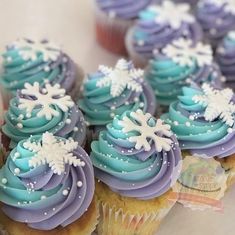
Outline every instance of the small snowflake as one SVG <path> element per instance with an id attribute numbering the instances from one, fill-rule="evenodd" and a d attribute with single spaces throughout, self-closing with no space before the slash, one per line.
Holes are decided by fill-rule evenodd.
<path id="1" fill-rule="evenodd" d="M 190 9 L 190 5 L 185 3 L 186 4 L 176 4 L 170 1 L 167 0 L 163 2 L 162 5 L 151 6 L 149 9 L 157 14 L 156 19 L 155 19 L 157 23 L 169 23 L 170 26 L 174 29 L 179 29 L 181 26 L 182 22 L 191 23 L 195 22 L 195 18 L 189 13 Z"/>
<path id="2" fill-rule="evenodd" d="M 149 144 L 148 139 L 150 139 L 154 141 L 157 152 L 166 151 L 170 151 L 173 141 L 169 138 L 165 138 L 172 136 L 172 132 L 170 130 L 170 126 L 166 124 L 164 124 L 162 120 L 158 119 L 153 125 L 150 125 L 149 122 L 154 120 L 151 114 L 148 113 L 144 114 L 142 110 L 137 110 L 136 112 L 132 112 L 130 113 L 130 117 L 134 119 L 135 120 L 133 120 L 126 116 L 123 118 L 124 119 L 119 121 L 120 125 L 122 126 L 125 133 L 133 131 L 137 131 L 140 135 L 129 137 L 129 141 L 132 142 L 136 143 L 134 147 L 138 150 L 142 148 L 143 147 L 145 151 L 149 151 L 151 149 L 151 145 Z M 165 136 L 167 137 L 162 137 Z"/>
<path id="3" fill-rule="evenodd" d="M 30 139 L 26 141 L 23 145 L 25 149 L 27 149 L 32 152 L 35 153 L 34 157 L 29 160 L 29 166 L 34 168 L 43 165 L 48 164 L 49 166 L 55 174 L 61 175 L 65 170 L 65 164 L 67 164 L 75 166 L 75 167 L 80 166 L 84 166 L 85 163 L 73 155 L 72 151 L 76 149 L 78 145 L 78 143 L 71 139 L 70 140 L 66 140 L 64 141 L 56 138 L 52 133 L 47 132 L 42 135 L 42 139 L 41 142 L 31 142 Z"/>
<path id="4" fill-rule="evenodd" d="M 21 39 L 14 42 L 13 45 L 15 48 L 19 49 L 19 54 L 22 58 L 23 59 L 27 61 L 30 60 L 34 61 L 36 60 L 38 55 L 37 53 L 42 53 L 43 57 L 43 59 L 45 62 L 50 60 L 55 61 L 57 60 L 60 54 L 61 53 L 59 48 L 56 45 L 46 41 L 30 41 L 26 39 Z"/>
<path id="5" fill-rule="evenodd" d="M 139 69 L 134 69 L 132 63 L 129 62 L 123 59 L 120 59 L 117 63 L 114 69 L 106 67 L 107 66 L 101 66 L 99 67 L 99 71 L 105 75 L 104 78 L 103 78 L 96 83 L 97 88 L 98 87 L 106 87 L 110 86 L 111 87 L 110 91 L 112 96 L 114 97 L 118 97 L 126 88 L 136 92 L 142 92 L 142 87 L 140 83 L 143 79 L 143 70 Z"/>
<path id="6" fill-rule="evenodd" d="M 70 108 L 75 105 L 70 96 L 66 95 L 65 94 L 65 90 L 60 88 L 60 84 L 50 85 L 49 83 L 45 84 L 45 88 L 41 89 L 39 84 L 40 83 L 36 82 L 32 85 L 28 83 L 25 83 L 25 89 L 22 89 L 21 92 L 24 95 L 30 96 L 34 98 L 35 99 L 20 98 L 19 101 L 19 106 L 17 106 L 21 109 L 26 109 L 27 116 L 31 116 L 31 113 L 33 109 L 39 105 L 40 107 L 41 105 L 41 109 L 37 114 L 37 116 L 40 117 L 45 116 L 46 120 L 51 120 L 53 116 L 59 116 L 59 112 L 52 106 L 54 105 L 58 106 L 62 111 L 67 112 L 69 108 Z"/>
<path id="7" fill-rule="evenodd" d="M 213 61 L 213 55 L 212 48 L 208 45 L 204 45 L 204 44 L 200 42 L 193 46 L 191 40 L 181 38 L 173 42 L 167 46 L 163 49 L 163 53 L 170 58 L 176 63 L 177 63 L 181 66 L 192 66 L 195 60 L 199 67 L 206 65 L 211 65 Z"/>
<path id="8" fill-rule="evenodd" d="M 217 118 L 219 118 L 229 126 L 233 126 L 234 124 L 234 118 L 235 106 L 233 102 L 232 101 L 233 96 L 233 92 L 232 90 L 228 88 L 221 90 L 217 90 L 213 88 L 209 85 L 207 84 L 203 84 L 202 86 L 203 94 L 193 96 L 193 101 L 200 104 L 204 107 L 206 108 L 204 116 L 206 121 L 212 121 L 216 119 Z"/>

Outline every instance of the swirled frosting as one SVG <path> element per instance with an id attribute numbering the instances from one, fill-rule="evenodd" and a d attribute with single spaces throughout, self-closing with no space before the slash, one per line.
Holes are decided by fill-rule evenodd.
<path id="1" fill-rule="evenodd" d="M 181 164 L 181 155 L 177 139 L 170 130 L 169 125 L 165 125 L 160 119 L 156 120 L 149 114 L 144 114 L 142 110 L 138 110 L 135 112 L 126 112 L 122 115 L 114 118 L 113 122 L 107 125 L 107 130 L 101 132 L 98 141 L 93 141 L 91 146 L 92 150 L 91 157 L 95 170 L 95 176 L 110 187 L 114 191 L 124 196 L 137 198 L 143 200 L 154 198 L 160 196 L 170 189 L 177 179 L 179 175 Z"/>
<path id="2" fill-rule="evenodd" d="M 156 106 L 154 94 L 151 88 L 143 78 L 143 71 L 135 69 L 132 63 L 122 59 L 116 63 L 115 68 L 109 68 L 104 66 L 100 66 L 98 72 L 88 75 L 88 77 L 84 84 L 83 99 L 80 100 L 79 105 L 80 109 L 84 112 L 85 120 L 92 126 L 102 126 L 107 124 L 112 121 L 112 120 L 115 115 L 119 115 L 128 110 L 134 111 L 140 108 L 154 115 Z"/>
<path id="3" fill-rule="evenodd" d="M 235 5 L 232 1 L 226 0 L 217 1 L 211 0 L 202 0 L 198 3 L 198 7 L 196 12 L 197 18 L 200 23 L 207 38 L 214 47 L 218 46 L 217 45 L 229 31 L 235 28 Z"/>
<path id="4" fill-rule="evenodd" d="M 3 68 L 4 70 L 1 76 L 1 82 L 4 87 L 11 92 L 15 94 L 18 89 L 22 89 L 25 82 L 32 83 L 37 82 L 40 84 L 44 84 L 47 80 L 52 84 L 59 83 L 67 92 L 71 91 L 73 87 L 75 82 L 76 68 L 74 62 L 63 52 L 55 45 L 46 41 L 42 41 L 36 42 L 31 40 L 25 39 L 21 39 L 8 46 L 6 51 L 3 55 Z"/>
<path id="5" fill-rule="evenodd" d="M 153 0 L 141 0 L 137 1 L 133 0 L 96 0 L 96 2 L 99 8 L 108 14 L 112 17 L 118 17 L 124 19 L 135 19 L 138 15 L 138 13 L 149 5 Z"/>
<path id="6" fill-rule="evenodd" d="M 174 4 L 173 2 L 166 0 L 160 5 L 154 5 L 149 7 L 141 12 L 138 20 L 135 26 L 129 30 L 132 31 L 132 43 L 135 51 L 139 54 L 148 59 L 153 57 L 153 50 L 155 54 L 161 49 L 174 40 L 183 37 L 191 39 L 194 43 L 198 41 L 202 38 L 202 34 L 201 29 L 199 25 L 196 21 L 193 15 L 189 14 L 190 5 L 186 4 Z"/>
<path id="7" fill-rule="evenodd" d="M 161 117 L 165 122 L 171 125 L 172 131 L 176 134 L 180 144 L 181 149 L 188 150 L 193 154 L 198 154 L 205 158 L 218 157 L 225 157 L 235 153 L 235 144 L 234 139 L 235 135 L 234 128 L 234 113 L 235 109 L 234 104 L 234 96 L 232 90 L 228 88 L 221 90 L 217 90 L 207 84 L 203 84 L 202 89 L 195 87 L 183 87 L 183 96 L 179 96 L 179 100 L 170 104 L 169 113 L 165 114 Z"/>
<path id="8" fill-rule="evenodd" d="M 193 82 L 197 84 L 201 84 L 204 82 L 209 82 L 217 87 L 221 87 L 221 73 L 218 65 L 213 62 L 213 54 L 212 50 L 210 46 L 199 43 L 192 45 L 191 40 L 179 39 L 166 46 L 153 60 L 150 60 L 148 68 L 146 73 L 146 77 L 149 82 L 155 93 L 156 97 L 160 104 L 169 106 L 172 102 L 177 100 L 178 95 L 180 95 L 182 91 L 182 87 Z"/>
<path id="9" fill-rule="evenodd" d="M 51 86 L 50 84 L 46 84 L 42 90 L 37 82 L 32 86 L 26 83 L 24 89 L 20 91 L 17 96 L 11 99 L 7 113 L 5 115 L 5 124 L 2 128 L 2 130 L 11 140 L 10 148 L 14 148 L 19 141 L 26 139 L 32 135 L 38 135 L 47 131 L 65 138 L 71 137 L 79 143 L 79 145 L 83 145 L 86 137 L 86 127 L 84 118 L 82 113 L 71 99 L 70 96 L 65 96 L 65 90 L 60 88 L 58 84 Z M 50 112 L 52 116 L 47 116 Z"/>
<path id="10" fill-rule="evenodd" d="M 19 222 L 26 223 L 29 227 L 41 230 L 50 230 L 60 226 L 67 226 L 81 217 L 89 206 L 92 200 L 94 192 L 94 174 L 92 164 L 89 157 L 86 152 L 73 141 L 53 136 L 52 134 L 46 133 L 41 136 L 34 136 L 26 140 L 19 142 L 17 146 L 10 154 L 5 164 L 0 171 L 0 200 L 3 205 L 2 209 L 5 214 L 12 219 Z"/>

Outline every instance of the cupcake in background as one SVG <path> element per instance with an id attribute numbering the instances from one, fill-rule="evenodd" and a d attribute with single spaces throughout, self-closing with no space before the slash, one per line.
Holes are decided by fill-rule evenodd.
<path id="1" fill-rule="evenodd" d="M 132 62 L 120 59 L 114 68 L 111 68 L 101 65 L 96 73 L 90 74 L 84 82 L 83 89 L 83 97 L 79 102 L 79 108 L 83 111 L 85 119 L 89 128 L 95 135 L 109 123 L 112 122 L 115 115 L 120 115 L 129 110 L 134 112 L 138 109 L 142 109 L 146 112 L 153 114 L 155 113 L 156 103 L 154 94 L 151 88 L 143 78 L 144 70 L 135 69 Z"/>
<path id="2" fill-rule="evenodd" d="M 235 4 L 233 1 L 227 0 L 201 0 L 198 4 L 196 12 L 196 16 L 198 21 L 199 21 L 204 32 L 205 36 L 208 41 L 213 47 L 215 50 L 217 46 L 220 42 L 226 35 L 229 31 L 235 29 Z"/>
<path id="3" fill-rule="evenodd" d="M 0 200 L 1 204 L 0 211 L 2 229 L 12 235 L 31 234 L 31 235 L 54 234 L 68 235 L 70 234 L 89 235 L 93 232 L 98 221 L 98 209 L 95 202 L 94 193 L 94 174 L 92 164 L 90 159 L 86 152 L 75 142 L 71 139 L 67 140 L 63 138 L 57 137 L 52 134 L 47 132 L 42 135 L 31 137 L 18 143 L 17 147 L 11 152 L 5 164 L 0 171 Z"/>
<path id="4" fill-rule="evenodd" d="M 82 113 L 77 106 L 72 100 L 70 96 L 65 94 L 65 89 L 62 89 L 59 84 L 50 85 L 50 83 L 46 83 L 44 87 L 40 87 L 40 83 L 36 82 L 32 85 L 28 83 L 24 84 L 24 89 L 20 90 L 16 96 L 10 100 L 9 108 L 5 115 L 5 123 L 2 127 L 2 131 L 11 141 L 10 148 L 14 148 L 20 140 L 29 138 L 32 135 L 40 135 L 47 131 L 59 136 L 66 138 L 72 137 L 80 145 L 84 146 L 86 138 L 86 127 L 84 118 Z"/>
<path id="5" fill-rule="evenodd" d="M 155 59 L 150 60 L 146 72 L 146 78 L 153 89 L 155 93 L 156 98 L 159 104 L 167 108 L 170 104 L 178 99 L 178 97 L 182 92 L 182 87 L 191 83 L 202 84 L 203 82 L 207 82 L 217 87 L 221 87 L 222 84 L 221 79 L 221 73 L 217 64 L 214 63 L 213 58 L 213 52 L 211 47 L 200 42 L 194 44 L 191 40 L 182 38 L 176 40 L 169 44 L 160 51 L 154 58 Z"/>
<path id="6" fill-rule="evenodd" d="M 83 72 L 72 60 L 69 56 L 62 51 L 59 47 L 46 40 L 38 41 L 34 41 L 27 39 L 19 39 L 8 46 L 3 54 L 3 71 L 0 80 L 1 86 L 3 89 L 6 105 L 13 94 L 14 96 L 18 90 L 23 88 L 25 82 L 32 84 L 37 81 L 42 86 L 47 80 L 52 84 L 59 83 L 73 98 L 77 98 L 79 91 L 79 86 L 83 78 Z"/>
<path id="7" fill-rule="evenodd" d="M 154 235 L 160 223 L 173 206 L 176 200 L 172 193 L 171 188 L 175 183 L 180 173 L 181 167 L 181 154 L 178 142 L 175 136 L 171 131 L 169 125 L 164 124 L 162 120 L 156 120 L 150 113 L 144 113 L 141 109 L 133 112 L 128 111 L 119 116 L 115 116 L 112 123 L 108 124 L 106 130 L 100 132 L 99 140 L 92 142 L 92 148 L 91 157 L 95 172 L 95 176 L 98 180 L 96 187 L 96 193 L 100 206 L 100 218 L 97 230 L 99 235 L 106 235 L 111 234 L 116 235 L 129 234 L 127 235 L 142 234 Z"/>
<path id="8" fill-rule="evenodd" d="M 126 37 L 126 44 L 130 58 L 131 58 L 136 66 L 145 67 L 149 59 L 153 58 L 154 54 L 158 54 L 160 50 L 173 41 L 179 38 L 186 38 L 191 40 L 194 44 L 202 39 L 202 31 L 199 25 L 192 14 L 190 12 L 190 5 L 185 3 L 181 4 L 176 4 L 171 1 L 166 0 L 160 5 L 153 5 L 149 7 L 145 10 L 140 13 L 139 18 L 135 25 L 131 28 L 129 30 Z"/>
<path id="9" fill-rule="evenodd" d="M 137 0 L 139 1 L 131 0 L 95 0 L 96 29 L 96 37 L 99 44 L 106 49 L 114 53 L 123 55 L 127 55 L 125 44 L 125 36 L 128 28 L 132 26 L 140 11 L 146 8 L 153 0 Z"/>

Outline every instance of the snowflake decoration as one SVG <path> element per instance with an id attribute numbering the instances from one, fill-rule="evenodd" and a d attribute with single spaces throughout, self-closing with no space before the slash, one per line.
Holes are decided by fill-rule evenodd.
<path id="1" fill-rule="evenodd" d="M 26 109 L 26 116 L 30 117 L 33 109 L 39 105 L 41 106 L 41 110 L 37 113 L 37 116 L 40 117 L 45 116 L 46 120 L 51 120 L 53 116 L 58 116 L 59 112 L 52 106 L 54 105 L 58 106 L 62 111 L 67 112 L 69 108 L 70 108 L 75 105 L 70 96 L 66 95 L 65 94 L 65 90 L 60 88 L 60 85 L 58 84 L 53 85 L 49 84 L 50 83 L 45 84 L 45 88 L 41 89 L 39 84 L 40 83 L 36 82 L 32 85 L 28 83 L 25 83 L 25 89 L 22 89 L 21 92 L 24 95 L 31 96 L 35 98 L 33 99 L 21 98 L 19 100 L 19 106 L 17 106 L 21 109 Z"/>
<path id="2" fill-rule="evenodd" d="M 133 65 L 131 63 L 123 59 L 120 59 L 117 63 L 114 69 L 106 67 L 107 66 L 100 66 L 98 70 L 106 76 L 97 82 L 96 85 L 98 87 L 106 87 L 110 86 L 111 88 L 110 90 L 112 97 L 118 97 L 126 88 L 136 92 L 142 92 L 143 89 L 140 83 L 143 79 L 143 74 L 144 74 L 143 70 L 139 69 L 129 68 Z"/>
<path id="3" fill-rule="evenodd" d="M 55 44 L 45 41 L 30 41 L 26 39 L 21 39 L 14 42 L 13 45 L 15 48 L 19 49 L 19 55 L 26 61 L 30 60 L 35 61 L 37 58 L 37 53 L 42 53 L 43 57 L 43 60 L 46 62 L 50 60 L 55 61 L 57 60 L 61 52 L 60 53 L 60 48 L 55 45 Z"/>
<path id="4" fill-rule="evenodd" d="M 224 7 L 225 12 L 233 14 L 235 14 L 235 0 L 205 0 L 207 1 L 202 1 L 202 4 L 209 2 L 209 3 L 214 5 L 218 7 Z"/>
<path id="5" fill-rule="evenodd" d="M 169 23 L 170 26 L 174 29 L 179 29 L 181 26 L 182 22 L 191 23 L 195 22 L 195 18 L 189 13 L 190 9 L 190 5 L 185 3 L 186 4 L 176 4 L 171 1 L 166 0 L 166 1 L 163 2 L 162 5 L 151 6 L 149 9 L 154 12 L 155 12 L 157 16 L 156 17 L 155 19 L 156 23 Z"/>
<path id="6" fill-rule="evenodd" d="M 228 34 L 228 38 L 232 39 L 230 40 L 235 40 L 235 31 L 230 31 Z"/>
<path id="7" fill-rule="evenodd" d="M 170 44 L 166 46 L 163 50 L 163 52 L 167 57 L 172 58 L 173 61 L 181 66 L 192 66 L 195 59 L 198 66 L 201 67 L 205 65 L 211 65 L 213 61 L 213 53 L 212 48 L 208 45 L 204 45 L 203 43 L 199 42 L 194 46 L 192 45 L 192 41 L 190 40 L 181 38 L 181 39 L 176 40 Z"/>
<path id="8" fill-rule="evenodd" d="M 150 151 L 151 147 L 151 146 L 148 141 L 148 139 L 150 139 L 154 141 L 157 152 L 166 151 L 170 151 L 173 141 L 169 138 L 165 138 L 172 136 L 172 132 L 170 130 L 170 125 L 164 124 L 162 120 L 158 119 L 154 125 L 152 126 L 149 125 L 149 121 L 152 119 L 152 115 L 148 113 L 144 114 L 142 110 L 137 110 L 136 112 L 132 112 L 130 113 L 130 117 L 134 119 L 135 121 L 131 120 L 130 118 L 125 116 L 123 119 L 119 121 L 120 125 L 122 126 L 125 133 L 133 131 L 137 131 L 140 135 L 134 136 L 129 137 L 129 141 L 132 142 L 136 143 L 134 147 L 138 150 L 142 148 L 143 147 L 145 151 Z M 162 137 L 165 136 L 167 137 Z"/>
<path id="9" fill-rule="evenodd" d="M 217 90 L 213 88 L 208 84 L 203 84 L 202 86 L 203 94 L 201 95 L 196 95 L 192 98 L 195 103 L 199 103 L 201 105 L 206 108 L 204 116 L 206 121 L 212 121 L 216 119 L 217 118 L 219 118 L 229 126 L 233 126 L 234 124 L 234 118 L 235 106 L 233 102 L 231 101 L 233 97 L 233 92 L 232 90 L 228 88 L 221 90 Z"/>
<path id="10" fill-rule="evenodd" d="M 83 166 L 86 164 L 85 163 L 73 155 L 72 151 L 76 149 L 78 145 L 78 143 L 71 139 L 67 140 L 60 140 L 55 137 L 52 133 L 47 132 L 42 135 L 42 141 L 37 143 L 35 142 L 30 142 L 30 139 L 23 143 L 24 148 L 29 150 L 30 151 L 35 153 L 34 157 L 29 160 L 29 166 L 35 168 L 42 165 L 48 164 L 49 166 L 55 174 L 61 175 L 65 170 L 65 164 L 67 164 L 75 166 L 75 167 L 79 166 Z"/>

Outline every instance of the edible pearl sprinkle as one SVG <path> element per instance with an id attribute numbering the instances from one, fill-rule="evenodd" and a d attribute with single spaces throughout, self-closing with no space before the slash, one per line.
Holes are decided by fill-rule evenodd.
<path id="1" fill-rule="evenodd" d="M 41 196 L 41 200 L 43 200 L 47 198 L 45 197 L 47 196 L 43 195 Z"/>
<path id="2" fill-rule="evenodd" d="M 14 155 L 14 157 L 18 158 L 19 156 L 20 158 L 20 153 L 18 152 L 17 151 Z"/>
<path id="3" fill-rule="evenodd" d="M 80 181 L 78 181 L 77 184 L 78 187 L 82 187 L 83 183 Z"/>
<path id="4" fill-rule="evenodd" d="M 6 178 L 2 178 L 2 182 L 3 184 L 7 184 L 7 182 L 8 182 Z"/>
<path id="5" fill-rule="evenodd" d="M 66 124 L 70 124 L 71 123 L 71 119 L 67 119 L 66 122 Z"/>
<path id="6" fill-rule="evenodd" d="M 68 190 L 63 190 L 62 194 L 65 196 L 68 195 Z"/>
<path id="7" fill-rule="evenodd" d="M 188 127 L 191 125 L 190 122 L 187 122 L 184 124 Z"/>
<path id="8" fill-rule="evenodd" d="M 14 171 L 15 174 L 19 174 L 20 173 L 20 169 L 19 168 L 15 168 Z"/>
<path id="9" fill-rule="evenodd" d="M 22 127 L 23 129 L 23 124 L 21 123 L 17 123 L 17 127 L 21 129 Z"/>

